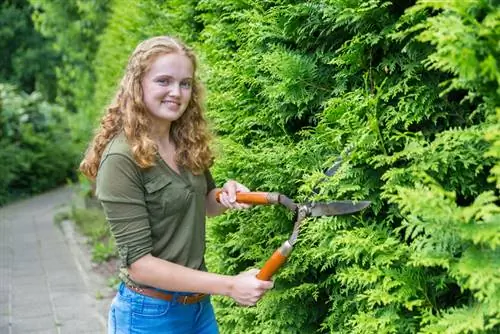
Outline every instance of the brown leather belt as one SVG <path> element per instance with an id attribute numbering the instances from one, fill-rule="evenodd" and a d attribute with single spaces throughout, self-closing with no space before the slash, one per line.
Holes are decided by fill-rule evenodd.
<path id="1" fill-rule="evenodd" d="M 162 291 L 150 288 L 141 288 L 132 286 L 127 284 L 127 287 L 131 290 L 142 295 L 164 300 L 169 301 L 173 300 L 175 296 L 174 294 L 167 293 Z M 199 293 L 198 294 L 188 295 L 177 295 L 176 297 L 176 301 L 182 304 L 193 304 L 198 302 L 208 296 L 207 294 Z"/>

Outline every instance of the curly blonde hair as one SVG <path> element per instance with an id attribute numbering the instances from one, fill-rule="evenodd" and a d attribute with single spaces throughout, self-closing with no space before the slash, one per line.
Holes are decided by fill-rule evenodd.
<path id="1" fill-rule="evenodd" d="M 138 45 L 130 57 L 125 73 L 113 102 L 108 107 L 80 165 L 80 171 L 91 179 L 95 179 L 103 152 L 110 140 L 123 130 L 136 162 L 141 168 L 147 168 L 154 165 L 158 148 L 151 136 L 151 118 L 143 99 L 143 92 L 141 81 L 153 62 L 158 56 L 171 53 L 178 53 L 186 56 L 192 61 L 194 74 L 196 73 L 197 61 L 193 51 L 178 39 L 167 36 L 159 36 L 145 40 Z M 211 138 L 204 115 L 203 104 L 203 89 L 201 84 L 194 75 L 191 98 L 186 110 L 180 118 L 171 124 L 170 135 L 176 146 L 177 153 L 175 159 L 177 164 L 188 169 L 195 174 L 200 174 L 213 164 L 213 155 L 209 147 Z"/>

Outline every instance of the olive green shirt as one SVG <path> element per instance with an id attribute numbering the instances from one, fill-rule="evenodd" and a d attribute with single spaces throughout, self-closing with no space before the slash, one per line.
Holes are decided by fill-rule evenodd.
<path id="1" fill-rule="evenodd" d="M 172 169 L 157 154 L 157 161 L 155 166 L 145 169 L 140 168 L 135 162 L 125 135 L 121 133 L 111 140 L 104 151 L 96 179 L 96 194 L 102 205 L 112 233 L 116 240 L 117 248 L 122 264 L 121 278 L 127 280 L 126 267 L 147 254 L 197 270 L 207 270 L 204 263 L 205 237 L 206 194 L 216 187 L 209 171 L 198 176 L 181 167 L 179 174 Z"/>

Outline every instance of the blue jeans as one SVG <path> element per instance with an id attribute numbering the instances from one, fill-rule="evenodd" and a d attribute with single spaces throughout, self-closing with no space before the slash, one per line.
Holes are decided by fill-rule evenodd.
<path id="1" fill-rule="evenodd" d="M 171 301 L 167 301 L 142 295 L 127 288 L 123 282 L 119 286 L 117 294 L 113 300 L 109 311 L 108 320 L 108 334 L 143 334 L 147 333 L 164 334 L 217 334 L 219 333 L 212 305 L 209 297 L 205 298 L 199 302 L 194 304 L 182 304 L 176 301 L 176 297 Z M 180 293 L 170 292 L 173 294 L 178 294 L 185 295 L 186 293 Z"/>

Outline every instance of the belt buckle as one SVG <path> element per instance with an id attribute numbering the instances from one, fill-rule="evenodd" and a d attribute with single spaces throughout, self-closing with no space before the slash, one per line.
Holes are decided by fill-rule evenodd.
<path id="1" fill-rule="evenodd" d="M 183 304 L 187 304 L 187 301 L 189 296 L 188 295 L 184 295 L 181 303 Z"/>

